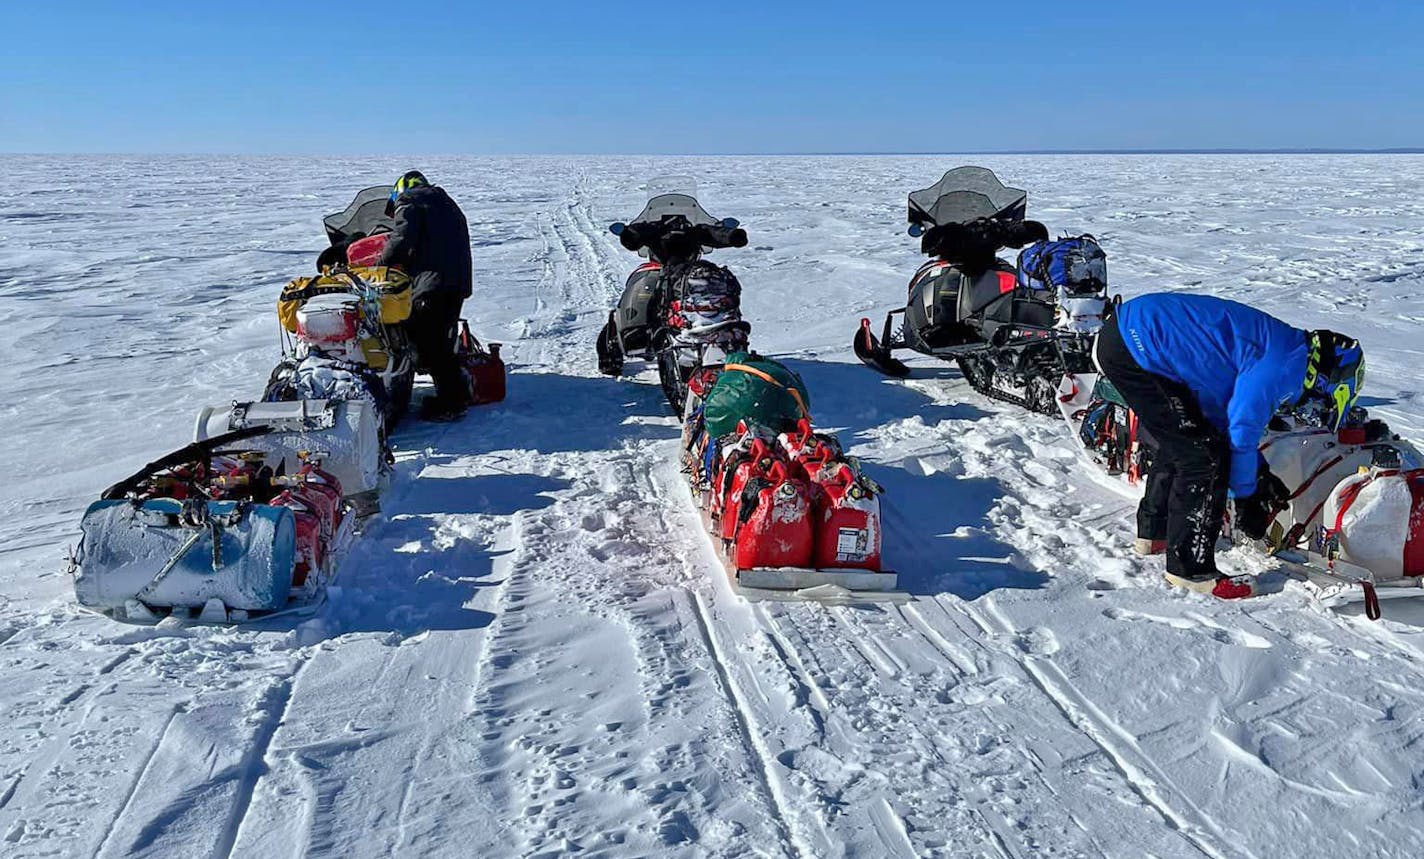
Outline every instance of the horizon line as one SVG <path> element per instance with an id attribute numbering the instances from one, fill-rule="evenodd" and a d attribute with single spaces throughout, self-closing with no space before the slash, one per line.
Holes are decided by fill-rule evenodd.
<path id="1" fill-rule="evenodd" d="M 1095 148 L 1073 149 L 979 149 L 949 150 L 779 151 L 675 152 L 562 153 L 535 152 L 517 153 L 333 153 L 307 152 L 164 152 L 123 151 L 67 152 L 0 152 L 0 157 L 242 157 L 259 158 L 314 157 L 386 158 L 405 157 L 549 158 L 714 157 L 893 157 L 967 155 L 1306 155 L 1424 155 L 1424 147 L 1350 148 L 1313 147 L 1270 148 L 1221 147 L 1217 148 Z"/>

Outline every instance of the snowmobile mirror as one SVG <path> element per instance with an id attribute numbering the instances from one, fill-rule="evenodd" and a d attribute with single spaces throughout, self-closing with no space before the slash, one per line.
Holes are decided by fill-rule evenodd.
<path id="1" fill-rule="evenodd" d="M 623 222 L 616 222 L 611 224 L 609 228 L 610 232 L 615 235 L 621 235 L 627 227 Z"/>
<path id="2" fill-rule="evenodd" d="M 726 218 L 721 221 L 721 227 L 729 230 L 737 228 L 740 224 L 739 220 L 735 218 Z"/>
<path id="3" fill-rule="evenodd" d="M 923 227 L 920 224 L 916 223 L 910 225 L 907 231 L 908 235 L 918 238 L 925 232 Z"/>

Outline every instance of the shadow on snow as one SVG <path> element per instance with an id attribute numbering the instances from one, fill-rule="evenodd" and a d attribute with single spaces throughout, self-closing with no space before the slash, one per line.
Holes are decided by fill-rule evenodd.
<path id="1" fill-rule="evenodd" d="M 494 563 L 504 552 L 494 547 L 504 529 L 485 520 L 450 517 L 508 517 L 552 507 L 558 493 L 571 487 L 569 480 L 522 472 L 531 461 L 551 455 L 615 449 L 632 440 L 674 439 L 678 432 L 656 387 L 597 377 L 578 377 L 544 373 L 522 373 L 509 376 L 509 397 L 502 403 L 473 408 L 455 424 L 432 424 L 411 420 L 396 431 L 396 448 L 429 452 L 400 464 L 387 497 L 384 518 L 371 522 L 345 562 L 339 599 L 334 601 L 335 635 L 356 632 L 392 632 L 405 636 L 433 630 L 481 629 L 493 622 L 494 614 L 472 606 L 482 589 L 499 585 Z M 519 462 L 512 464 L 496 455 L 501 451 L 519 452 Z"/>
<path id="2" fill-rule="evenodd" d="M 970 601 L 998 589 L 1039 589 L 1050 580 L 1042 571 L 1023 568 L 1023 561 L 1014 548 L 995 538 L 989 516 L 1006 492 L 997 480 L 941 472 L 927 475 L 899 465 L 862 461 L 867 474 L 884 487 L 886 564 L 899 573 L 901 587 L 917 596 L 949 593 Z M 943 421 L 1012 420 L 1011 416 L 986 411 L 973 404 L 935 402 L 918 390 L 887 378 L 860 364 L 787 358 L 783 362 L 802 376 L 812 397 L 810 407 L 819 425 L 836 428 L 847 447 L 888 421 L 919 415 L 928 426 Z M 962 379 L 954 368 L 916 368 L 914 379 Z"/>

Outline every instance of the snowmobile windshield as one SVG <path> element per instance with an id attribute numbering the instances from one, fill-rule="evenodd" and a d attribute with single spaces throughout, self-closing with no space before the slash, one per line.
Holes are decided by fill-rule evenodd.
<path id="1" fill-rule="evenodd" d="M 715 226 L 721 223 L 706 211 L 697 200 L 697 182 L 690 176 L 660 176 L 648 180 L 645 184 L 649 197 L 644 209 L 628 223 L 659 223 L 668 216 L 681 216 L 693 225 Z"/>
<path id="2" fill-rule="evenodd" d="M 967 223 L 982 218 L 1021 221 L 1025 215 L 1027 194 L 1025 190 L 1005 186 L 990 169 L 973 166 L 965 166 L 950 170 L 935 184 L 927 188 L 909 193 L 908 222 L 928 227 Z"/>
<path id="3" fill-rule="evenodd" d="M 391 231 L 395 222 L 384 211 L 394 188 L 390 185 L 371 187 L 360 191 L 343 211 L 327 215 L 323 221 L 331 245 L 339 245 L 378 233 Z"/>

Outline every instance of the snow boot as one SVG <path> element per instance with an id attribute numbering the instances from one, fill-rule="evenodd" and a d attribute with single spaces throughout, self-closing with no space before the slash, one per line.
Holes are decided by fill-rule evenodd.
<path id="1" fill-rule="evenodd" d="M 1218 574 L 1198 577 L 1189 577 L 1167 572 L 1165 577 L 1169 584 L 1199 593 L 1212 595 L 1220 599 L 1240 599 L 1252 597 L 1257 594 L 1255 577 L 1249 575 L 1227 576 Z"/>
<path id="2" fill-rule="evenodd" d="M 1134 543 L 1134 552 L 1140 556 L 1147 557 L 1161 555 L 1165 554 L 1167 550 L 1167 541 L 1164 539 L 1153 539 L 1138 537 Z"/>
<path id="3" fill-rule="evenodd" d="M 421 420 L 436 422 L 450 422 L 458 420 L 464 417 L 467 407 L 463 404 L 453 404 L 438 396 L 426 397 L 421 403 L 420 414 Z"/>

